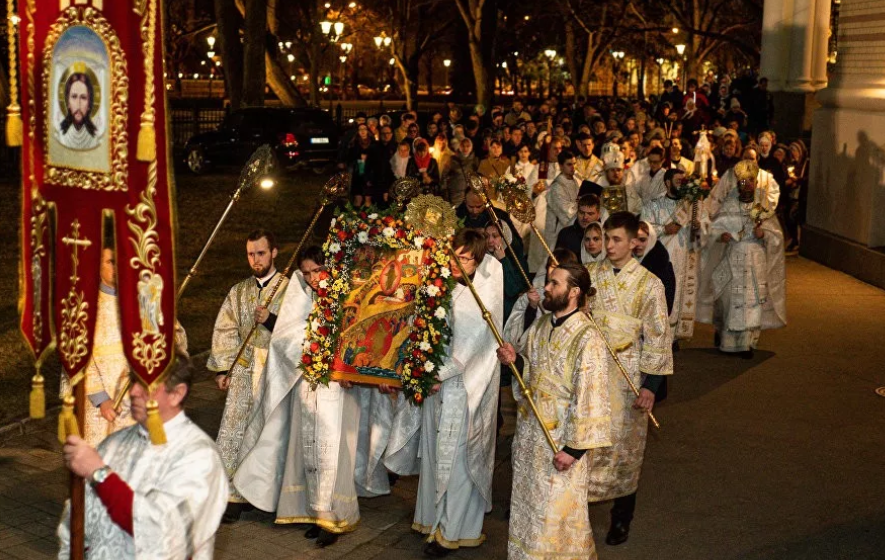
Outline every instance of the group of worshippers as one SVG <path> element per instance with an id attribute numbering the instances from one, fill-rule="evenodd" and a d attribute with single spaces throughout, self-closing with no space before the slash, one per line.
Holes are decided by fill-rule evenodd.
<path id="1" fill-rule="evenodd" d="M 216 319 L 208 365 L 227 398 L 215 446 L 182 412 L 193 376 L 182 329 L 173 373 L 150 395 L 136 382 L 121 408 L 111 406 L 128 374 L 116 322 L 112 253 L 108 248 L 108 280 L 103 267 L 96 349 L 86 378 L 90 404 L 85 439 L 70 436 L 64 448 L 67 466 L 87 480 L 87 546 L 110 554 L 162 550 L 165 557 L 210 557 L 219 520 L 235 522 L 249 505 L 275 514 L 277 524 L 296 524 L 320 547 L 331 545 L 360 522 L 359 500 L 388 494 L 399 476 L 420 476 L 413 528 L 427 537 L 424 553 L 435 558 L 484 542 L 483 518 L 491 510 L 495 444 L 500 425 L 499 386 L 511 382 L 518 411 L 515 440 L 508 557 L 594 558 L 596 553 L 586 503 L 614 500 L 606 542 L 616 546 L 629 538 L 650 413 L 666 393 L 676 339 L 689 337 L 693 321 L 714 323 L 719 350 L 751 357 L 762 330 L 785 325 L 783 234 L 777 219 L 779 184 L 750 151 L 717 178 L 711 160 L 678 158 L 673 145 L 655 138 L 628 160 L 623 146 L 609 142 L 597 150 L 592 135 L 578 134 L 576 156 L 555 138 L 542 139 L 542 162 L 521 161 L 507 167 L 505 175 L 539 177 L 523 183 L 536 209 L 534 224 L 519 223 L 490 184 L 483 196 L 466 186 L 455 209 L 464 226 L 453 239 L 456 258 L 446 268 L 458 280 L 447 315 L 454 331 L 433 394 L 417 407 L 392 386 L 361 386 L 345 381 L 312 387 L 300 373 L 307 321 L 326 270 L 322 249 L 310 246 L 299 255 L 299 270 L 288 280 L 273 266 L 278 247 L 271 231 L 255 230 L 245 241 L 251 276 L 231 288 Z M 158 400 L 169 443 L 152 447 L 145 430 L 148 398 Z M 694 175 L 712 184 L 710 196 L 696 205 L 679 197 L 680 186 Z M 469 278 L 506 342 L 500 349 L 466 283 Z M 533 407 L 509 373 L 511 367 L 519 371 L 534 400 Z M 66 513 L 59 531 L 63 550 L 71 537 Z"/>

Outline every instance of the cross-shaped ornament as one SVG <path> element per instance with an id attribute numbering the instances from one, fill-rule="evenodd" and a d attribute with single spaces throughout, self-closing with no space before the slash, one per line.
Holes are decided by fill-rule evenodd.
<path id="1" fill-rule="evenodd" d="M 72 223 L 72 237 L 63 237 L 62 242 L 66 245 L 73 246 L 72 259 L 72 274 L 70 278 L 72 284 L 76 284 L 79 280 L 78 271 L 78 266 L 79 262 L 78 251 L 81 246 L 84 250 L 93 244 L 91 241 L 85 238 L 81 239 L 79 233 L 80 225 L 78 220 L 74 220 Z"/>

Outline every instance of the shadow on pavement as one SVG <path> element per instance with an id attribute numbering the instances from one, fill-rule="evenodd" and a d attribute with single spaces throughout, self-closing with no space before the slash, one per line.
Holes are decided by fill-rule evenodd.
<path id="1" fill-rule="evenodd" d="M 668 398 L 664 402 L 673 404 L 691 401 L 704 396 L 775 356 L 775 353 L 757 349 L 753 358 L 748 360 L 736 355 L 727 355 L 714 348 L 686 348 L 674 354 L 675 366 L 679 374 L 668 380 Z"/>

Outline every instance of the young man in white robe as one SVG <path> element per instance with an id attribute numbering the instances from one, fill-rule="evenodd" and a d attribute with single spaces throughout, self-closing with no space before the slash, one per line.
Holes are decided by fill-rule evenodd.
<path id="1" fill-rule="evenodd" d="M 273 265 L 278 251 L 272 232 L 260 229 L 252 231 L 247 237 L 246 244 L 247 259 L 254 275 L 232 286 L 218 314 L 213 332 L 211 352 L 206 367 L 216 373 L 215 381 L 219 389 L 228 392 L 216 441 L 231 483 L 230 503 L 223 521 L 227 523 L 237 521 L 247 501 L 235 490 L 233 476 L 239 465 L 240 447 L 255 398 L 261 385 L 269 343 L 288 281 L 284 278 L 270 305 L 265 308 L 265 303 L 280 279 L 280 274 Z M 257 328 L 239 359 L 234 363 L 239 350 L 249 333 L 257 323 Z"/>
<path id="2" fill-rule="evenodd" d="M 561 230 L 574 222 L 578 209 L 578 194 L 580 186 L 575 173 L 575 158 L 571 151 L 563 150 L 558 156 L 559 163 L 561 172 L 549 186 L 546 199 L 546 215 L 544 237 L 549 247 L 555 247 L 557 238 Z"/>
<path id="3" fill-rule="evenodd" d="M 452 292 L 452 306 L 448 313 L 453 332 L 444 363 L 437 373 L 437 392 L 425 399 L 422 405 L 422 424 L 420 434 L 420 478 L 413 529 L 427 536 L 426 555 L 439 558 L 461 547 L 477 547 L 486 539 L 482 531 L 484 515 L 492 509 L 492 480 L 494 461 L 496 414 L 499 391 L 500 366 L 496 357 L 497 344 L 456 262 L 452 261 L 448 266 L 459 283 Z M 456 234 L 452 245 L 458 258 L 499 330 L 503 319 L 503 272 L 500 262 L 487 256 L 487 241 L 483 231 L 464 228 Z"/>
<path id="4" fill-rule="evenodd" d="M 706 212 L 706 205 L 699 201 L 697 205 L 687 200 L 679 198 L 677 192 L 688 176 L 682 169 L 667 169 L 664 173 L 665 194 L 643 203 L 641 218 L 654 228 L 657 239 L 664 245 L 668 252 L 675 276 L 675 296 L 672 310 L 670 314 L 670 325 L 675 339 L 688 339 L 692 337 L 695 317 L 697 289 L 700 269 L 700 256 L 701 242 L 709 227 L 709 219 Z"/>
<path id="5" fill-rule="evenodd" d="M 591 304 L 592 313 L 639 393 L 637 398 L 617 365 L 612 361 L 609 366 L 612 447 L 593 451 L 590 457 L 588 501 L 593 502 L 614 500 L 606 544 L 619 545 L 627 540 L 634 511 L 648 428 L 648 413 L 654 406 L 656 393 L 664 381 L 663 376 L 673 374 L 672 337 L 670 330 L 664 287 L 660 280 L 645 268 L 633 257 L 639 225 L 638 217 L 629 212 L 613 213 L 604 225 L 606 257 L 603 261 L 587 265 L 596 294 Z"/>
<path id="6" fill-rule="evenodd" d="M 666 194 L 664 183 L 665 170 L 663 165 L 664 159 L 664 152 L 662 148 L 656 147 L 650 149 L 646 158 L 649 170 L 636 178 L 630 187 L 634 196 L 632 203 L 633 207 L 627 208 L 632 212 L 639 215 L 644 219 L 647 204 L 656 199 Z M 628 198 L 628 206 L 632 202 Z M 638 201 L 639 207 L 634 206 Z"/>
<path id="7" fill-rule="evenodd" d="M 638 215 L 641 209 L 642 199 L 637 190 L 637 185 L 647 177 L 653 177 L 662 166 L 664 153 L 662 142 L 659 138 L 653 138 L 649 143 L 645 152 L 645 156 L 634 163 L 628 170 L 624 180 L 627 199 L 627 210 Z M 653 165 L 658 169 L 652 169 L 653 164 L 649 160 L 648 155 L 653 151 L 660 155 L 659 163 Z M 657 161 L 658 157 L 653 159 Z"/>
<path id="8" fill-rule="evenodd" d="M 132 416 L 138 424 L 111 434 L 95 449 L 78 436 L 68 436 L 63 450 L 66 467 L 87 481 L 85 503 L 85 545 L 89 558 L 191 558 L 197 560 L 211 559 L 214 551 L 214 538 L 227 502 L 228 482 L 217 448 L 211 439 L 184 414 L 183 407 L 195 375 L 188 359 L 178 355 L 167 378 L 151 394 L 137 382 L 133 382 L 130 392 Z M 147 402 L 152 396 L 156 401 L 167 440 L 164 445 L 152 445 L 147 430 Z M 71 537 L 69 501 L 65 506 L 58 532 L 60 542 L 59 559 L 69 559 Z"/>
<path id="9" fill-rule="evenodd" d="M 762 330 L 779 328 L 786 325 L 784 255 L 783 233 L 776 217 L 778 195 L 776 182 L 753 161 L 744 159 L 724 175 L 710 204 L 712 221 L 707 245 L 702 260 L 701 289 L 698 300 L 698 320 L 716 326 L 715 343 L 719 350 L 751 359 Z"/>
<path id="10" fill-rule="evenodd" d="M 509 533 L 508 558 L 514 560 L 553 558 L 568 560 L 593 560 L 597 558 L 586 506 L 589 460 L 584 454 L 611 445 L 611 415 L 609 402 L 608 357 L 603 340 L 587 315 L 582 312 L 587 294 L 592 291 L 588 271 L 575 261 L 552 269 L 544 289 L 546 312 L 528 331 L 519 345 L 520 357 L 509 342 L 497 351 L 500 361 L 506 365 L 515 364 L 522 372 L 525 383 L 530 387 L 541 418 L 536 418 L 515 381 L 513 389 L 519 412 L 513 447 L 513 481 Z M 556 445 L 552 450 L 539 423 L 547 427 Z"/>

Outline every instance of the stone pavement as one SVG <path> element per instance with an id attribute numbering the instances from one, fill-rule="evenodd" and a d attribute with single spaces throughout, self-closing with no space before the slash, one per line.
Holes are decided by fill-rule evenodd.
<path id="1" fill-rule="evenodd" d="M 712 329 L 699 325 L 694 340 L 677 355 L 677 376 L 672 379 L 669 399 L 657 408 L 662 430 L 651 435 L 630 541 L 616 548 L 601 543 L 607 528 L 607 503 L 591 507 L 591 516 L 601 560 L 644 559 L 773 559 L 879 559 L 885 556 L 885 480 L 881 475 L 885 457 L 885 400 L 872 391 L 885 383 L 885 292 L 804 259 L 788 259 L 788 328 L 764 333 L 755 360 L 724 356 L 711 349 Z M 48 558 L 56 556 L 55 526 L 68 488 L 52 419 L 15 426 L 0 433 L 0 558 Z M 221 527 L 217 540 L 217 558 L 381 558 L 385 560 L 420 558 L 421 538 L 409 529 L 417 485 L 415 479 L 401 479 L 390 496 L 361 501 L 362 525 L 329 549 L 318 550 L 291 526 L 275 526 L 271 515 L 252 511 L 234 525 Z M 478 549 L 458 551 L 454 558 L 506 558 L 506 512 L 510 483 L 509 436 L 499 442 L 495 482 L 495 509 L 485 519 L 488 541 Z M 212 435 L 217 427 L 224 398 L 208 380 L 196 385 L 188 414 Z M 512 434 L 512 420 L 508 420 L 504 436 Z M 509 398 L 506 413 L 513 416 Z"/>

